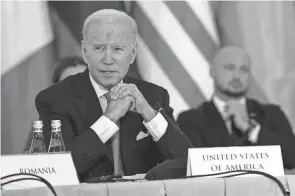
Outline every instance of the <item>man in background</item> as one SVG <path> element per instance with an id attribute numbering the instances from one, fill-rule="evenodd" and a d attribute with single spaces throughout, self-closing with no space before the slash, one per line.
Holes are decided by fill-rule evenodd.
<path id="1" fill-rule="evenodd" d="M 54 83 L 56 83 L 66 78 L 71 75 L 75 75 L 75 74 L 84 72 L 87 68 L 87 65 L 81 57 L 77 56 L 69 56 L 60 59 L 57 64 L 53 74 L 52 81 Z"/>
<path id="2" fill-rule="evenodd" d="M 243 50 L 239 48 L 229 46 L 221 49 L 217 53 L 214 59 L 211 68 L 210 73 L 214 81 L 215 89 L 212 100 L 204 103 L 199 108 L 186 111 L 179 115 L 178 122 L 181 128 L 196 147 L 216 147 L 233 146 L 256 145 L 281 145 L 283 160 L 285 168 L 295 168 L 295 158 L 294 154 L 295 144 L 295 137 L 289 122 L 280 107 L 272 104 L 262 104 L 255 100 L 245 97 L 250 85 L 251 75 L 251 63 L 250 56 Z"/>
<path id="3" fill-rule="evenodd" d="M 173 109 L 169 106 L 169 96 L 166 89 L 144 81 L 126 77 L 129 67 L 136 57 L 137 45 L 137 26 L 134 20 L 124 12 L 113 10 L 100 10 L 89 16 L 84 22 L 83 31 L 82 50 L 84 59 L 88 66 L 87 70 L 81 74 L 71 76 L 39 93 L 36 98 L 36 106 L 40 118 L 44 123 L 44 137 L 48 146 L 50 131 L 48 122 L 52 120 L 62 120 L 62 133 L 66 149 L 71 151 L 76 169 L 81 181 L 84 181 L 92 177 L 115 174 L 116 175 L 130 175 L 138 173 L 145 173 L 165 159 L 186 158 L 188 149 L 191 145 L 187 137 L 160 113 L 151 106 L 160 104 L 172 120 Z"/>

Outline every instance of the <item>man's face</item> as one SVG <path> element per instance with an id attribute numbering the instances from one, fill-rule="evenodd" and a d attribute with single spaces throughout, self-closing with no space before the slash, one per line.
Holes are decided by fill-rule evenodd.
<path id="1" fill-rule="evenodd" d="M 86 40 L 82 41 L 82 45 L 84 57 L 86 62 L 88 63 L 88 67 L 91 75 L 97 83 L 101 85 L 106 88 L 110 88 L 114 86 L 120 82 L 124 78 L 128 71 L 130 64 L 134 61 L 136 52 L 136 47 L 132 45 L 132 34 L 131 29 L 122 24 L 116 23 L 114 24 L 109 23 L 105 24 L 91 24 L 91 25 L 86 36 Z"/>
<path id="2" fill-rule="evenodd" d="M 245 53 L 226 53 L 222 55 L 216 62 L 213 68 L 212 72 L 212 76 L 214 80 L 216 89 L 222 93 L 230 97 L 240 97 L 245 95 L 249 87 L 250 71 L 250 62 L 249 58 Z"/>

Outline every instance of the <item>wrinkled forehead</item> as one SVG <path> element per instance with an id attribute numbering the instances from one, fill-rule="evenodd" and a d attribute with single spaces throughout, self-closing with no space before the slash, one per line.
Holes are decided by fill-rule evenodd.
<path id="1" fill-rule="evenodd" d="M 83 33 L 84 39 L 88 39 L 90 41 L 105 39 L 111 39 L 115 38 L 119 40 L 126 41 L 131 41 L 135 36 L 133 32 L 132 31 L 132 25 L 131 21 L 125 18 L 121 18 L 112 16 L 105 16 L 101 17 L 92 19 L 85 24 L 83 29 Z"/>
<path id="2" fill-rule="evenodd" d="M 89 29 L 86 35 L 87 39 L 90 41 L 108 40 L 110 39 L 120 41 L 124 41 L 129 42 L 127 41 L 132 41 L 133 37 L 133 35 L 130 29 L 123 25 L 119 24 L 106 24 L 102 25 L 92 25 Z"/>
<path id="3" fill-rule="evenodd" d="M 226 48 L 228 49 L 221 50 L 216 56 L 214 60 L 217 66 L 231 64 L 238 66 L 251 66 L 250 57 L 244 50 L 237 48 Z"/>

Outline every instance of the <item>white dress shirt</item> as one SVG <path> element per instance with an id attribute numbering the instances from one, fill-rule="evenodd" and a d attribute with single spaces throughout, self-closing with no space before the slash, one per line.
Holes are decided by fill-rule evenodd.
<path id="1" fill-rule="evenodd" d="M 119 129 L 119 127 L 112 121 L 107 117 L 103 115 L 90 127 L 90 128 L 94 130 L 95 132 L 99 137 L 103 143 L 106 143 Z M 168 124 L 166 120 L 162 115 L 161 113 L 157 113 L 155 117 L 150 121 L 149 122 L 145 122 L 143 121 L 144 126 L 146 127 L 149 133 L 152 137 L 154 141 L 158 141 L 165 133 L 168 126 Z M 107 101 L 105 96 L 104 96 L 108 91 L 96 82 L 93 78 L 89 73 L 90 80 L 93 87 L 99 100 L 103 112 L 105 112 L 107 107 Z"/>
<path id="2" fill-rule="evenodd" d="M 232 134 L 231 125 L 227 115 L 225 112 L 225 106 L 228 104 L 219 98 L 220 97 L 214 96 L 213 98 L 213 102 L 217 108 L 222 117 L 226 124 L 228 131 L 230 135 Z M 259 134 L 261 126 L 260 124 L 257 124 L 254 128 L 249 134 L 248 140 L 252 143 L 256 143 L 258 139 Z M 241 104 L 245 105 L 246 103 L 246 98 L 244 97 L 237 101 Z"/>

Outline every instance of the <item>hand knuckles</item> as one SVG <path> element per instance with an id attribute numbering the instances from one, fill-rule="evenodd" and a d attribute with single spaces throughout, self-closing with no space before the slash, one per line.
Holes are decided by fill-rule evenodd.
<path id="1" fill-rule="evenodd" d="M 137 86 L 134 84 L 130 84 L 130 87 L 133 89 L 137 89 Z"/>

